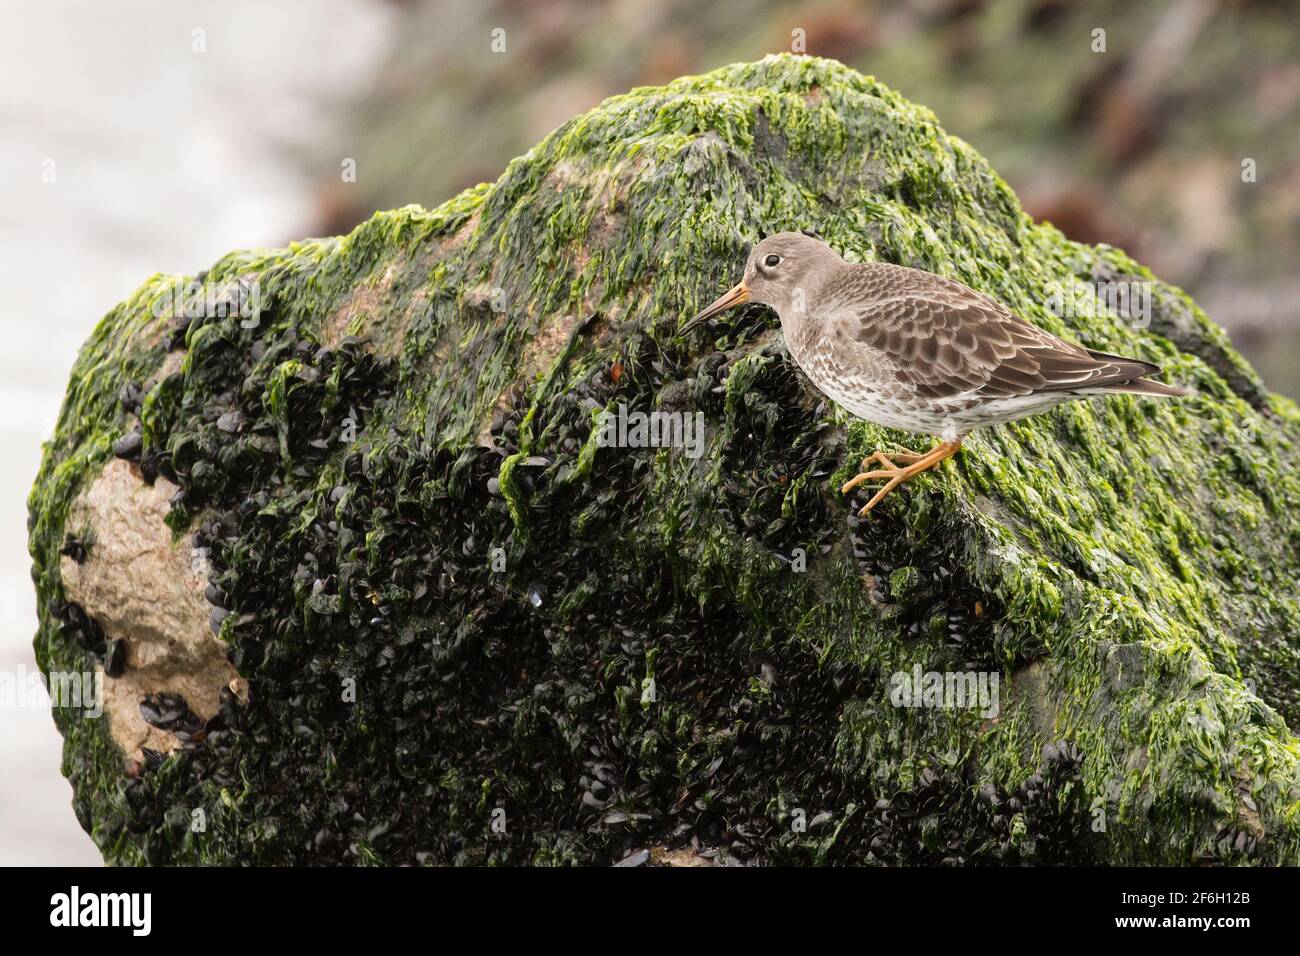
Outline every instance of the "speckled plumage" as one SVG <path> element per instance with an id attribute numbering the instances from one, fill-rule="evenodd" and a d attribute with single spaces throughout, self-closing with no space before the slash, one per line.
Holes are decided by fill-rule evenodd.
<path id="1" fill-rule="evenodd" d="M 999 302 L 952 279 L 887 263 L 847 263 L 822 241 L 800 233 L 779 233 L 758 243 L 750 253 L 743 281 L 690 321 L 683 331 L 730 307 L 750 300 L 768 305 L 777 311 L 790 353 L 815 386 L 851 414 L 881 425 L 938 436 L 945 444 L 930 455 L 872 455 L 886 470 L 858 476 L 846 489 L 863 479 L 891 476 L 892 480 L 868 509 L 891 488 L 955 452 L 962 438 L 975 427 L 1006 422 L 1043 412 L 1066 400 L 1119 392 L 1165 396 L 1179 396 L 1183 391 L 1146 378 L 1161 370 L 1155 364 L 1090 350 L 1059 338 L 1020 318 Z M 898 468 L 892 459 L 913 459 L 909 468 Z"/>

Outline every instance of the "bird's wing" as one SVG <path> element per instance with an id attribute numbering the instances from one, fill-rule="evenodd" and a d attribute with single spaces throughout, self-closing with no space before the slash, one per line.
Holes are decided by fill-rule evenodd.
<path id="1" fill-rule="evenodd" d="M 891 281 L 879 299 L 860 301 L 839 311 L 840 334 L 887 358 L 900 385 L 911 389 L 920 398 L 944 399 L 968 392 L 988 399 L 1024 396 L 1039 392 L 1085 389 L 1131 380 L 1159 370 L 1156 365 L 1095 352 L 1056 337 L 1018 317 L 1002 304 L 961 284 L 932 274 L 906 270 L 920 277 L 907 284 Z"/>

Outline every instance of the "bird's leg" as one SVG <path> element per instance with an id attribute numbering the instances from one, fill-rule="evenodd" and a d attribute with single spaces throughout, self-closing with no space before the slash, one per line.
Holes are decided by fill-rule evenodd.
<path id="1" fill-rule="evenodd" d="M 842 493 L 846 493 L 867 480 L 888 479 L 886 483 L 859 513 L 860 518 L 871 510 L 893 489 L 918 474 L 934 467 L 957 452 L 961 446 L 961 440 L 942 442 L 927 454 L 918 456 L 908 455 L 886 456 L 878 452 L 864 460 L 863 468 L 876 459 L 885 465 L 884 469 L 860 473 L 842 487 Z M 915 459 L 905 467 L 899 468 L 890 458 L 901 460 L 905 457 Z"/>

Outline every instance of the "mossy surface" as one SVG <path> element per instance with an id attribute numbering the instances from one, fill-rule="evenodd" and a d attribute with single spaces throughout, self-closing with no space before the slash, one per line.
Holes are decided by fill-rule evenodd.
<path id="1" fill-rule="evenodd" d="M 210 550 L 223 636 L 250 690 L 247 707 L 230 699 L 202 736 L 130 779 L 103 723 L 57 712 L 79 817 L 112 863 L 613 862 L 637 846 L 689 844 L 751 862 L 1300 862 L 1300 747 L 1287 726 L 1300 718 L 1298 410 L 1268 392 L 1194 303 L 1113 248 L 1081 246 L 1024 217 L 1012 192 L 968 145 L 945 135 L 929 112 L 834 61 L 781 55 L 617 97 L 560 128 L 490 184 L 438 207 L 380 213 L 349 236 L 224 257 L 202 279 L 210 285 L 255 279 L 266 307 L 257 323 L 214 317 L 178 324 L 153 315 L 183 278 L 157 276 L 105 318 L 83 350 L 30 501 L 43 668 L 84 670 L 88 652 L 60 626 L 59 554 L 69 506 L 134 424 L 122 386 L 142 383 L 143 466 L 180 482 L 172 527 Z M 974 434 L 959 457 L 892 496 L 862 523 L 836 489 L 871 449 L 918 439 L 852 419 L 823 400 L 793 368 L 770 313 L 752 307 L 686 342 L 673 335 L 682 318 L 735 281 L 748 246 L 766 232 L 811 227 L 849 258 L 891 261 L 954 277 L 1084 345 L 1156 361 L 1195 394 L 1172 402 L 1115 396 Z M 893 706 L 891 674 L 922 671 L 995 671 L 1002 677 L 1002 713 Z M 600 447 L 600 416 L 618 407 L 704 414 L 704 450 Z M 1046 307 L 1054 286 L 1117 279 L 1153 282 L 1151 327 L 1137 329 L 1104 312 L 1063 321 Z M 168 349 L 184 354 L 177 370 L 158 376 Z M 201 806 L 207 830 L 188 827 Z"/>

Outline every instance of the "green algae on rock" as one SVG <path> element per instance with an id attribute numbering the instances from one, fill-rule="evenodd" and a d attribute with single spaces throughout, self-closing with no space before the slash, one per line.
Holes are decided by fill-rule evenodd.
<path id="1" fill-rule="evenodd" d="M 1300 862 L 1300 746 L 1287 725 L 1300 718 L 1298 410 L 1268 391 L 1196 305 L 1115 249 L 1083 246 L 1026 219 L 1009 189 L 974 151 L 887 87 L 829 60 L 776 56 L 616 97 L 558 129 L 501 176 L 438 207 L 380 213 L 348 236 L 226 256 L 199 279 L 210 287 L 255 282 L 263 311 L 173 320 L 160 308 L 187 279 L 157 275 L 100 323 L 82 352 L 30 501 L 42 668 L 84 672 L 116 638 L 67 589 L 66 562 L 98 560 L 81 502 L 119 449 L 145 482 L 170 481 L 173 547 L 202 556 L 212 619 L 244 687 L 213 686 L 214 700 L 152 696 L 142 711 L 175 745 L 131 764 L 111 721 L 56 709 L 78 816 L 111 863 L 611 863 L 642 847 L 697 845 L 721 862 Z M 975 434 L 961 455 L 858 521 L 835 490 L 869 449 L 910 438 L 852 419 L 822 401 L 793 368 L 770 314 L 753 307 L 687 342 L 673 336 L 680 319 L 717 295 L 762 233 L 812 227 L 847 256 L 901 263 L 961 279 L 1058 335 L 1158 362 L 1194 396 L 1162 404 L 1117 395 Z M 705 449 L 603 447 L 603 422 L 620 407 L 705 416 Z M 1150 282 L 1153 321 L 1139 329 L 1104 311 L 1064 320 L 1048 309 L 1049 290 L 1074 282 Z M 1001 708 L 898 706 L 898 674 L 998 676 Z"/>

